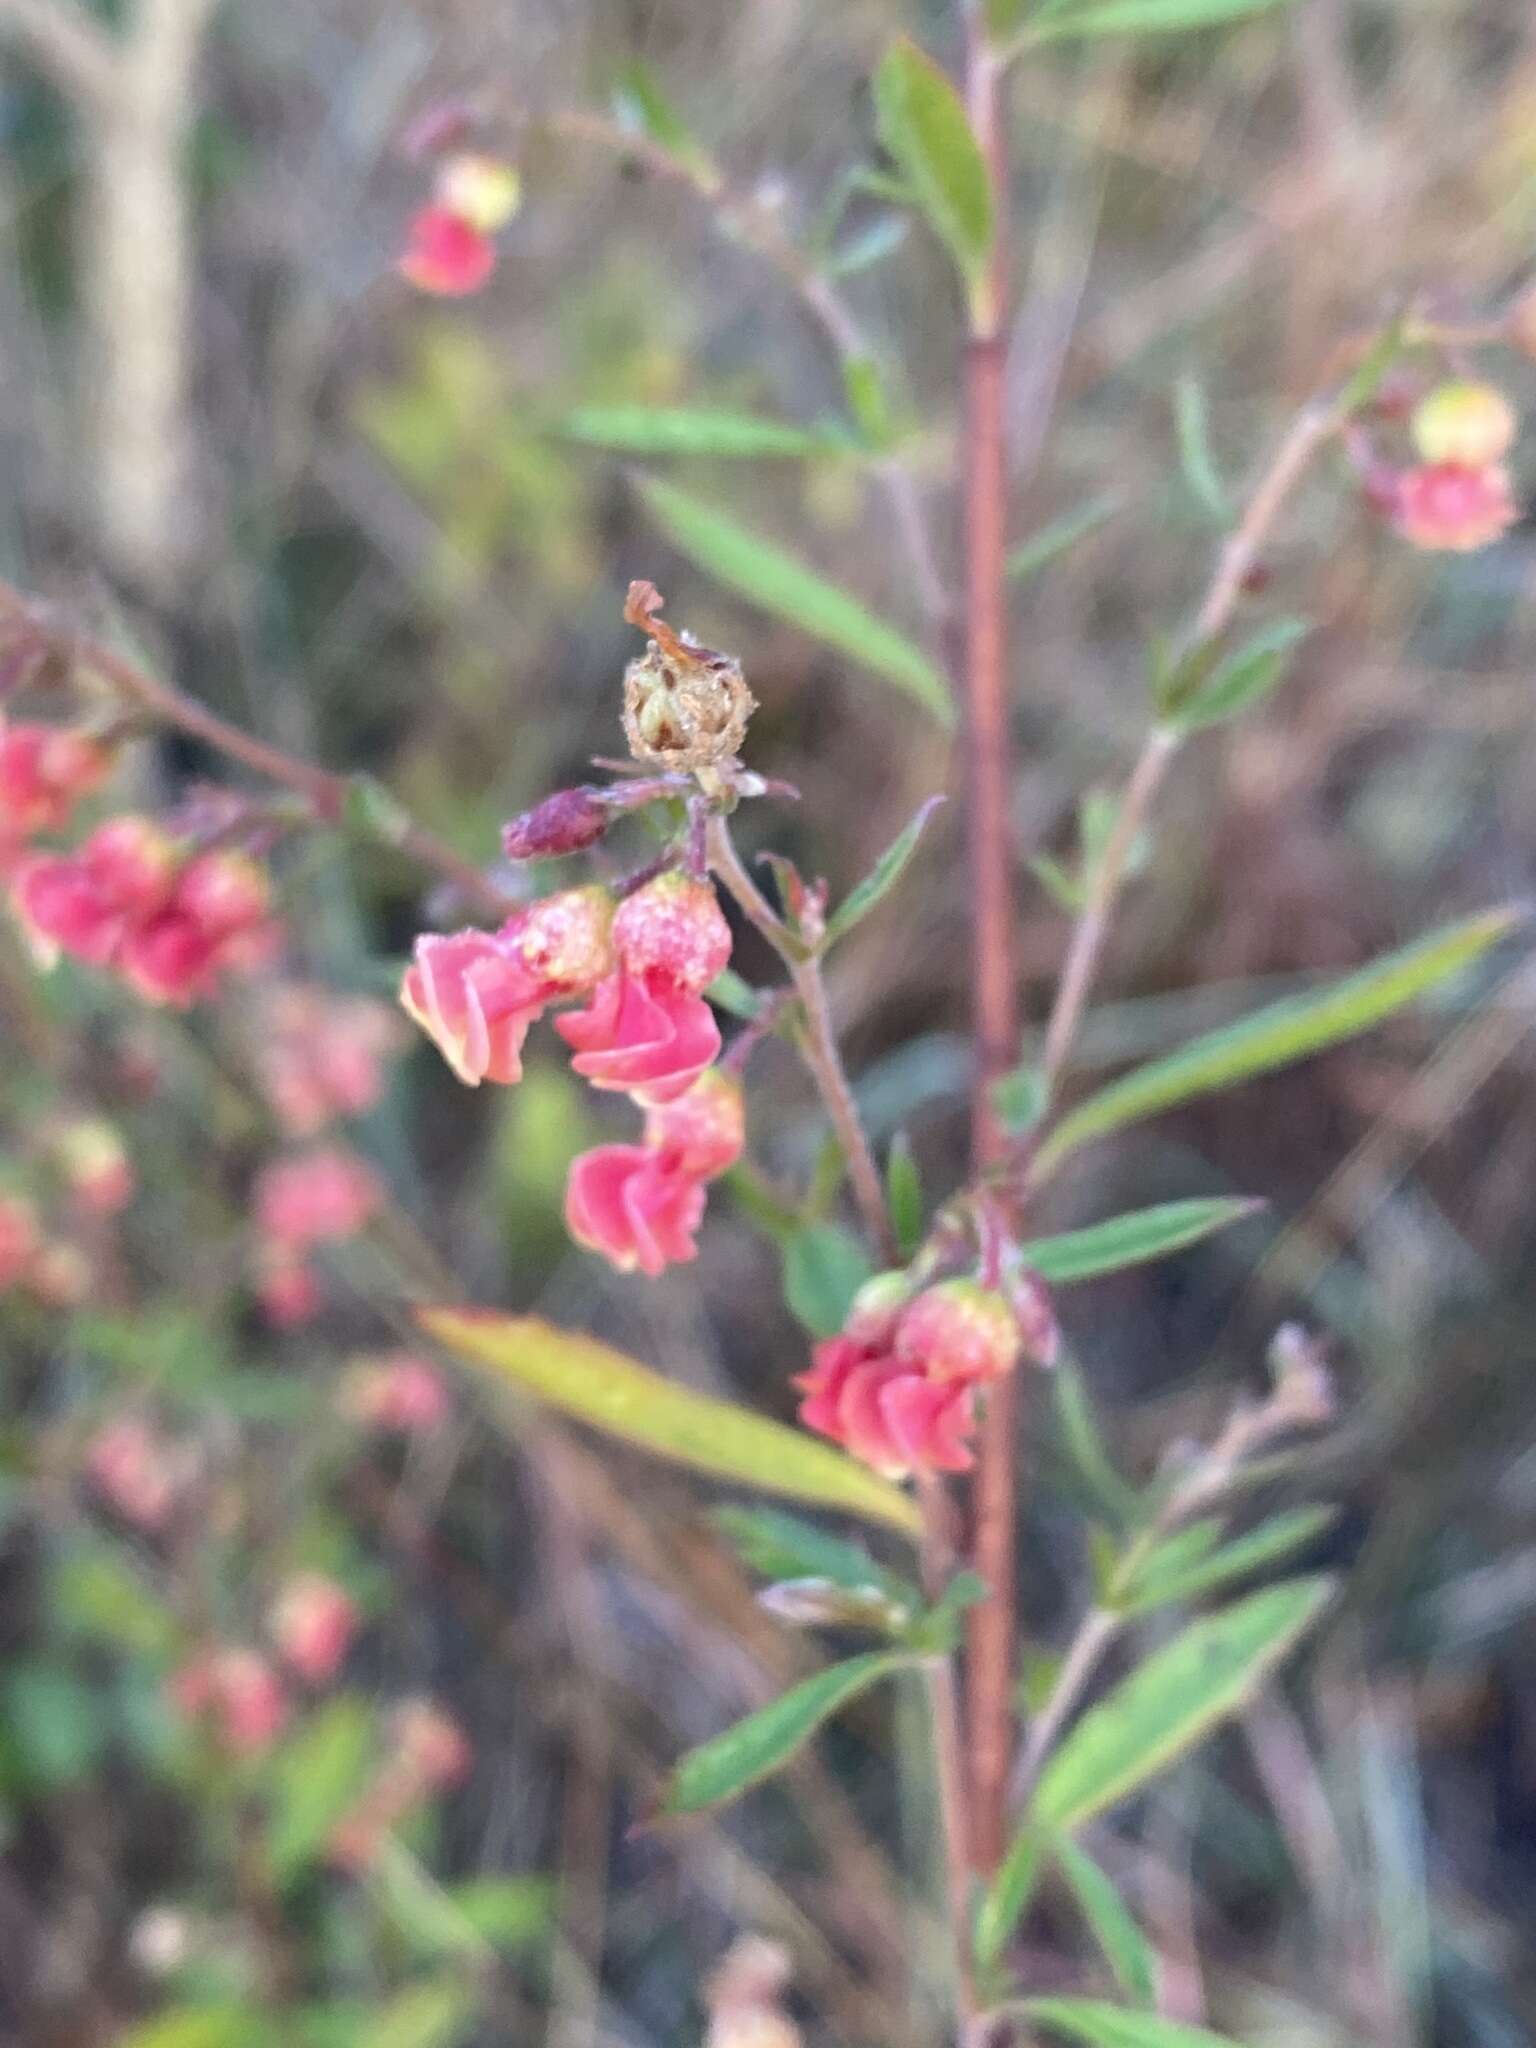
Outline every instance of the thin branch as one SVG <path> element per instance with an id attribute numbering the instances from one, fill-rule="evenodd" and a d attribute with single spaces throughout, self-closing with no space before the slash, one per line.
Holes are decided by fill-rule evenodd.
<path id="1" fill-rule="evenodd" d="M 0 619 L 10 619 L 34 631 L 67 662 L 99 677 L 123 703 L 202 742 L 215 752 L 300 797 L 318 822 L 335 825 L 345 814 L 350 779 L 278 749 L 236 727 L 101 640 L 59 624 L 47 608 L 0 581 Z M 487 877 L 426 828 L 407 819 L 391 840 L 402 853 L 455 885 L 481 912 L 503 917 L 515 905 Z"/>
<path id="2" fill-rule="evenodd" d="M 90 18 L 74 0 L 0 0 L 0 33 L 9 33 L 54 82 L 82 111 L 97 112 L 110 103 L 116 81 L 117 59 L 112 34 Z"/>

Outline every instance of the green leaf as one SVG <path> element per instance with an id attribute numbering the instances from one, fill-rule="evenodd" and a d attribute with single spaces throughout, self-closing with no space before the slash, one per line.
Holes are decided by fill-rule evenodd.
<path id="1" fill-rule="evenodd" d="M 1204 677 L 1196 678 L 1187 693 L 1173 692 L 1175 701 L 1162 703 L 1162 715 L 1184 733 L 1205 729 L 1239 715 L 1263 699 L 1287 673 L 1289 651 L 1310 629 L 1307 621 L 1289 618 L 1271 622 Z"/>
<path id="2" fill-rule="evenodd" d="M 1127 2010 L 1094 2000 L 1071 1998 L 1035 1998 L 1008 2005 L 1005 2012 L 1064 2035 L 1087 2048 L 1241 2048 L 1241 2044 L 1203 2028 L 1141 2012 Z"/>
<path id="3" fill-rule="evenodd" d="M 1157 1205 L 1129 1213 L 1086 1228 L 1026 1243 L 1019 1248 L 1022 1260 L 1050 1284 L 1069 1284 L 1159 1259 L 1193 1244 L 1255 1213 L 1263 1204 L 1244 1198 L 1196 1198 Z"/>
<path id="4" fill-rule="evenodd" d="M 918 1586 L 878 1564 L 860 1545 L 832 1535 L 788 1513 L 775 1509 L 727 1507 L 717 1510 L 714 1519 L 747 1565 L 768 1579 L 782 1582 L 816 1577 L 855 1593 L 872 1588 L 916 1612 L 924 1604 Z"/>
<path id="5" fill-rule="evenodd" d="M 1063 1840 L 1056 1845 L 1056 1857 L 1086 1921 L 1121 1990 L 1141 2006 L 1151 2006 L 1155 2000 L 1156 1962 L 1154 1952 L 1111 1880 L 1090 1857 L 1070 1841 Z"/>
<path id="6" fill-rule="evenodd" d="M 947 727 L 954 723 L 954 704 L 946 681 L 923 652 L 844 590 L 823 580 L 793 555 L 731 519 L 709 503 L 652 478 L 637 486 L 648 510 L 675 546 L 709 575 L 774 616 L 790 621 L 812 638 L 834 648 L 899 687 Z"/>
<path id="7" fill-rule="evenodd" d="M 372 2020 L 368 2037 L 369 2048 L 453 2048 L 474 2016 L 479 2001 L 472 1987 L 455 1979 L 447 1979 L 416 1985 L 395 1997 Z"/>
<path id="8" fill-rule="evenodd" d="M 1116 1470 L 1105 1446 L 1082 1376 L 1070 1360 L 1062 1359 L 1051 1374 L 1051 1395 L 1054 1418 L 1063 1448 L 1072 1467 L 1091 1497 L 1119 1528 L 1134 1520 L 1140 1500 L 1135 1490 Z"/>
<path id="9" fill-rule="evenodd" d="M 1175 418 L 1180 465 L 1186 485 L 1199 505 L 1219 523 L 1225 523 L 1230 516 L 1230 500 L 1217 468 L 1210 440 L 1208 411 L 1202 385 L 1192 374 L 1179 378 L 1174 391 Z"/>
<path id="10" fill-rule="evenodd" d="M 887 1203 L 899 1255 L 903 1262 L 910 1262 L 921 1244 L 924 1227 L 924 1200 L 921 1176 L 907 1133 L 897 1133 L 889 1148 L 886 1169 Z"/>
<path id="11" fill-rule="evenodd" d="M 268 1853 L 276 1880 L 283 1885 L 321 1853 L 333 1829 L 361 1794 L 368 1779 L 373 1755 L 373 1717 L 359 1701 L 340 1696 L 320 1707 L 276 1759 L 272 1813 L 268 1835 Z"/>
<path id="12" fill-rule="evenodd" d="M 968 284 L 974 287 L 985 270 L 993 240 L 993 208 L 987 168 L 960 97 L 944 72 L 904 36 L 890 47 L 874 75 L 874 98 L 880 139 L 915 194 L 925 216 L 951 252 Z"/>
<path id="13" fill-rule="evenodd" d="M 453 1887 L 446 1893 L 452 1907 L 480 1940 L 492 1946 L 504 1948 L 525 1947 L 549 1934 L 554 1920 L 556 1892 L 551 1880 L 538 1876 L 472 1878 Z"/>
<path id="14" fill-rule="evenodd" d="M 1083 910 L 1085 899 L 1085 891 L 1082 881 L 1071 873 L 1062 863 L 1047 855 L 1036 855 L 1029 859 L 1028 866 L 1047 893 L 1059 908 L 1074 916 Z"/>
<path id="15" fill-rule="evenodd" d="M 1044 1769 L 1031 1802 L 1029 1821 L 1057 1833 L 1072 1829 L 1129 1796 L 1246 1702 L 1330 1599 L 1335 1581 L 1324 1576 L 1293 1581 L 1263 1590 L 1214 1615 L 1198 1620 L 1152 1655 L 1074 1725 Z"/>
<path id="16" fill-rule="evenodd" d="M 911 859 L 931 815 L 945 800 L 941 794 L 927 799 L 877 861 L 869 873 L 850 893 L 832 914 L 827 923 L 823 951 L 845 936 L 875 908 L 898 882 Z"/>
<path id="17" fill-rule="evenodd" d="M 705 995 L 710 1002 L 738 1019 L 749 1022 L 756 1019 L 760 1006 L 760 996 L 735 970 L 726 967 L 705 990 Z"/>
<path id="18" fill-rule="evenodd" d="M 854 1295 L 871 1276 L 872 1266 L 859 1241 L 838 1224 L 817 1224 L 800 1229 L 786 1244 L 784 1254 L 784 1288 L 786 1301 L 795 1317 L 819 1339 L 835 1335 L 841 1328 Z"/>
<path id="19" fill-rule="evenodd" d="M 1007 559 L 1006 572 L 1010 579 L 1021 579 L 1037 573 L 1112 518 L 1120 508 L 1121 500 L 1113 494 L 1104 494 L 1051 522 L 1037 534 L 1011 551 Z"/>
<path id="20" fill-rule="evenodd" d="M 1038 23 L 1031 31 L 1031 40 L 1041 41 L 1106 35 L 1170 32 L 1214 27 L 1232 23 L 1269 10 L 1285 0 L 1088 0 L 1088 4 L 1075 6 Z"/>
<path id="21" fill-rule="evenodd" d="M 911 1664 L 912 1659 L 897 1652 L 870 1652 L 826 1668 L 713 1740 L 686 1754 L 670 1775 L 660 1811 L 669 1816 L 695 1813 L 725 1803 L 786 1764 L 828 1718 L 869 1687 Z"/>
<path id="22" fill-rule="evenodd" d="M 1222 1587 L 1291 1555 L 1313 1543 L 1337 1518 L 1336 1508 L 1314 1505 L 1280 1512 L 1250 1532 L 1215 1550 L 1208 1541 L 1197 1556 L 1179 1544 L 1195 1530 L 1183 1531 L 1151 1551 L 1118 1594 L 1115 1603 L 1119 1611 L 1133 1616 L 1176 1601 L 1188 1600 Z M 1219 1528 L 1219 1524 L 1196 1525 L 1194 1529 Z"/>
<path id="23" fill-rule="evenodd" d="M 1088 1099 L 1062 1120 L 1037 1154 L 1037 1169 L 1042 1175 L 1083 1144 L 1183 1102 L 1278 1069 L 1358 1035 L 1467 967 L 1510 931 L 1521 913 L 1503 908 L 1447 926 L 1324 989 L 1279 1002 L 1198 1039 L 1173 1054 L 1136 1070 Z"/>
<path id="24" fill-rule="evenodd" d="M 611 96 L 616 118 L 631 132 L 643 136 L 689 169 L 696 181 L 708 188 L 718 182 L 718 173 L 698 141 L 670 103 L 651 68 L 636 58 L 621 68 Z"/>
<path id="25" fill-rule="evenodd" d="M 1027 1823 L 1016 1832 L 1005 1858 L 984 1895 L 977 1918 L 975 1947 L 978 1959 L 985 1967 L 995 1963 L 1032 1900 L 1045 1865 L 1050 1840 L 1039 1830 Z"/>
<path id="26" fill-rule="evenodd" d="M 919 1517 L 910 1499 L 895 1486 L 827 1444 L 736 1405 L 685 1388 L 594 1339 L 559 1329 L 537 1317 L 507 1315 L 487 1310 L 439 1307 L 416 1310 L 417 1321 L 427 1334 L 470 1364 L 489 1368 L 514 1387 L 572 1417 L 659 1456 L 710 1473 L 714 1477 L 886 1523 L 910 1535 Z"/>
<path id="27" fill-rule="evenodd" d="M 3 1703 L 4 1732 L 27 1776 L 41 1789 L 54 1790 L 81 1781 L 94 1770 L 105 1748 L 108 1734 L 105 1699 L 98 1688 L 87 1686 L 65 1666 L 40 1659 L 11 1662 L 0 1699 Z"/>
<path id="28" fill-rule="evenodd" d="M 744 413 L 706 408 L 670 408 L 631 404 L 580 406 L 554 423 L 552 431 L 562 439 L 642 456 L 753 458 L 847 455 L 852 447 L 847 436 Z"/>
<path id="29" fill-rule="evenodd" d="M 845 360 L 843 367 L 844 388 L 849 407 L 867 443 L 872 449 L 884 452 L 892 442 L 892 416 L 884 382 L 878 365 L 867 356 Z"/>
<path id="30" fill-rule="evenodd" d="M 260 2012 L 250 2006 L 224 2003 L 179 2007 L 148 2020 L 118 2037 L 117 2048 L 271 2048 L 276 2038 Z"/>

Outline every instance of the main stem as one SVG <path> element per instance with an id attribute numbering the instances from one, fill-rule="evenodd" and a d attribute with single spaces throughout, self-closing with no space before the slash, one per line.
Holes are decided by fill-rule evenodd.
<path id="1" fill-rule="evenodd" d="M 994 245 L 986 276 L 973 291 L 965 358 L 964 492 L 966 777 L 968 805 L 973 1011 L 972 1151 L 975 1168 L 983 1172 L 1001 1158 L 1006 1140 L 992 1106 L 992 1086 L 1015 1060 L 1018 1026 L 1015 983 L 1009 806 L 1011 785 L 1007 694 L 1005 340 L 1003 327 L 1008 229 L 1008 190 L 1001 73 L 978 5 L 968 11 L 964 86 L 972 126 L 987 165 L 993 204 Z M 974 1493 L 974 1563 L 989 1592 L 970 1617 L 967 1667 L 970 1746 L 972 1858 L 981 1871 L 991 1871 L 1002 1858 L 1013 1741 L 1017 1380 L 1009 1377 L 989 1390 Z"/>

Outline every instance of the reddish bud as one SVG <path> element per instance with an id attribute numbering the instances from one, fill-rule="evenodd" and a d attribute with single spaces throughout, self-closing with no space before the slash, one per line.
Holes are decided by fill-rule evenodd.
<path id="1" fill-rule="evenodd" d="M 348 1375 L 341 1394 L 342 1411 L 364 1426 L 404 1434 L 430 1431 L 440 1426 L 450 1411 L 449 1395 L 440 1373 L 427 1361 L 405 1352 L 357 1364 Z"/>
<path id="2" fill-rule="evenodd" d="M 466 1777 L 472 1764 L 472 1752 L 467 1736 L 445 1711 L 430 1700 L 421 1699 L 402 1702 L 393 1716 L 393 1745 L 397 1758 L 418 1776 L 422 1784 L 434 1790 L 446 1789 Z"/>
<path id="3" fill-rule="evenodd" d="M 278 1678 L 267 1660 L 251 1649 L 230 1648 L 201 1654 L 176 1672 L 169 1683 L 172 1702 L 186 1718 L 206 1722 L 221 1745 L 236 1756 L 255 1757 L 268 1751 L 288 1721 L 288 1702 Z"/>
<path id="4" fill-rule="evenodd" d="M 508 823 L 503 829 L 502 844 L 507 858 L 516 861 L 568 855 L 592 845 L 604 835 L 612 814 L 589 787 L 579 787 L 557 792 Z"/>
<path id="5" fill-rule="evenodd" d="M 166 1447 L 144 1421 L 126 1416 L 106 1425 L 92 1438 L 85 1457 L 85 1473 L 98 1494 L 124 1521 L 149 1533 L 165 1527 L 175 1500 L 175 1477 Z"/>
<path id="6" fill-rule="evenodd" d="M 268 1626 L 279 1656 L 292 1672 L 312 1686 L 326 1686 L 339 1671 L 358 1629 L 357 1608 L 343 1588 L 323 1574 L 306 1571 L 285 1584 L 270 1613 Z"/>
<path id="7" fill-rule="evenodd" d="M 969 1279 L 954 1279 L 925 1290 L 903 1311 L 895 1333 L 894 1353 L 905 1365 L 918 1367 L 931 1382 L 976 1384 L 1003 1377 L 1013 1369 L 1019 1358 L 1020 1336 L 1012 1311 L 1002 1296 Z"/>
<path id="8" fill-rule="evenodd" d="M 25 839 L 39 832 L 56 830 L 66 822 L 77 801 L 97 788 L 111 771 L 110 752 L 85 735 L 68 729 L 39 724 L 0 725 L 0 829 L 6 836 Z"/>
<path id="9" fill-rule="evenodd" d="M 731 933 L 711 884 L 671 870 L 639 888 L 621 904 L 613 919 L 613 944 L 621 966 L 631 974 L 652 981 L 663 979 L 693 995 L 701 994 L 728 964 L 732 945 Z"/>
<path id="10" fill-rule="evenodd" d="M 415 288 L 434 296 L 455 297 L 472 295 L 484 286 L 495 268 L 495 245 L 489 236 L 464 219 L 438 204 L 421 208 L 409 223 L 407 247 L 397 264 L 400 275 Z"/>
<path id="11" fill-rule="evenodd" d="M 353 1154 L 332 1146 L 276 1161 L 262 1169 L 254 1186 L 253 1205 L 257 1228 L 268 1243 L 298 1251 L 320 1242 L 344 1240 L 357 1234 L 376 1212 L 384 1196 L 374 1172 Z"/>

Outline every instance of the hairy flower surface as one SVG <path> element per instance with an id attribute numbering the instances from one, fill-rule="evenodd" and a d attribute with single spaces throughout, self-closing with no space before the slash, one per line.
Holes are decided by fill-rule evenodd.
<path id="1" fill-rule="evenodd" d="M 665 980 L 688 992 L 700 995 L 728 964 L 732 948 L 731 933 L 712 885 L 673 870 L 655 878 L 625 899 L 613 917 L 612 942 L 619 962 L 630 974 L 645 980 Z"/>

